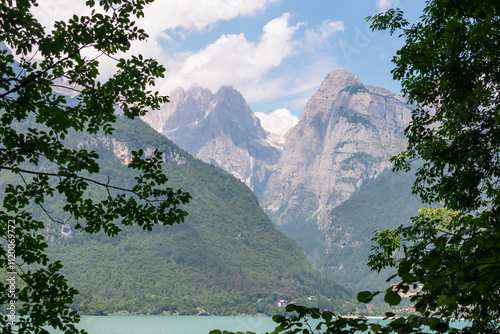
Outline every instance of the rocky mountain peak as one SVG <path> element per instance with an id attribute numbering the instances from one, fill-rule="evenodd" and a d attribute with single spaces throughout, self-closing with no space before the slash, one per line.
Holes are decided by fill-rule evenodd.
<path id="1" fill-rule="evenodd" d="M 185 91 L 183 87 L 179 86 L 173 90 L 170 94 L 169 96 L 172 97 L 176 97 L 183 96 L 185 95 Z"/>
<path id="2" fill-rule="evenodd" d="M 288 224 L 291 220 L 316 222 L 320 225 L 331 211 L 379 173 L 390 166 L 389 157 L 401 150 L 404 145 L 404 130 L 411 117 L 411 109 L 404 98 L 383 88 L 364 85 L 358 76 L 346 70 L 336 70 L 326 75 L 318 90 L 310 99 L 298 124 L 287 132 L 284 148 L 273 144 L 240 92 L 230 86 L 223 86 L 214 95 L 208 90 L 197 87 L 188 90 L 178 89 L 171 93 L 171 102 L 162 107 L 160 111 L 147 114 L 146 122 L 198 158 L 216 165 L 233 174 L 252 188 L 261 198 L 261 202 L 277 223 Z"/>
<path id="3" fill-rule="evenodd" d="M 215 100 L 225 101 L 229 103 L 240 104 L 246 104 L 246 102 L 244 98 L 240 92 L 232 87 L 233 86 L 222 86 L 217 92 L 214 97 Z"/>
<path id="4" fill-rule="evenodd" d="M 206 100 L 213 100 L 213 95 L 210 90 L 198 86 L 194 86 L 187 90 L 179 86 L 172 91 L 169 95 L 169 99 L 171 100 L 171 104 L 176 104 L 181 101 L 185 102 L 189 100 L 198 101 L 202 103 L 202 104 L 206 104 Z"/>
<path id="5" fill-rule="evenodd" d="M 333 96 L 337 94 L 344 89 L 348 87 L 364 87 L 360 80 L 358 76 L 346 70 L 339 69 L 331 72 L 325 76 L 325 77 L 319 88 L 318 93 L 324 96 Z"/>
<path id="6" fill-rule="evenodd" d="M 188 92 L 188 93 L 193 99 L 198 100 L 211 100 L 213 97 L 213 95 L 209 89 L 207 89 L 197 86 L 193 86 L 195 87 L 190 88 Z"/>
<path id="7" fill-rule="evenodd" d="M 358 76 L 344 70 L 336 70 L 326 76 L 319 89 L 307 103 L 299 123 L 287 133 L 285 145 L 282 156 L 268 182 L 262 201 L 263 205 L 273 216 L 275 222 L 285 224 L 297 219 L 297 212 L 307 201 L 309 208 L 307 213 L 301 209 L 303 221 L 316 221 L 321 227 L 330 211 L 347 199 L 371 178 L 390 166 L 389 158 L 404 147 L 404 130 L 411 116 L 411 109 L 402 97 L 384 89 L 363 85 Z"/>
<path id="8" fill-rule="evenodd" d="M 336 70 L 326 75 L 318 90 L 307 103 L 302 117 L 298 123 L 308 124 L 312 123 L 316 124 L 319 122 L 323 124 L 330 122 L 331 116 L 336 117 L 336 115 L 332 115 L 331 111 L 347 107 L 355 110 L 358 112 L 365 113 L 366 109 L 363 102 L 358 102 L 361 99 L 367 100 L 367 96 L 362 94 L 368 93 L 367 88 L 362 84 L 359 77 L 349 71 L 343 70 Z"/>
<path id="9" fill-rule="evenodd" d="M 241 93 L 231 86 L 222 86 L 213 97 L 212 104 L 208 109 L 211 117 L 214 121 L 220 122 L 218 121 L 226 122 L 229 118 L 234 125 L 238 124 L 241 128 L 240 131 L 247 132 L 249 128 L 251 132 L 257 134 L 258 137 L 265 138 L 266 136 L 265 132 L 261 126 L 260 123 Z"/>
<path id="10" fill-rule="evenodd" d="M 233 174 L 257 192 L 262 191 L 268 177 L 268 166 L 275 164 L 281 155 L 280 148 L 268 139 L 265 131 L 240 92 L 230 86 L 223 86 L 213 95 L 210 90 L 194 87 L 186 91 L 179 87 L 170 94 L 170 102 L 161 107 L 160 110 L 149 113 L 142 119 L 155 129 L 166 136 L 188 152 L 200 159 L 218 166 Z"/>

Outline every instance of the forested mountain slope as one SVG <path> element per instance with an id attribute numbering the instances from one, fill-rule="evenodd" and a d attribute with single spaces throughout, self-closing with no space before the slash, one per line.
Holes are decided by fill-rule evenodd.
<path id="1" fill-rule="evenodd" d="M 46 237 L 50 242 L 49 253 L 53 260 L 61 259 L 70 284 L 83 293 L 75 301 L 74 308 L 84 313 L 101 313 L 123 311 L 145 313 L 170 313 L 195 314 L 203 310 L 211 314 L 274 313 L 280 310 L 276 305 L 279 300 L 306 302 L 339 310 L 351 296 L 349 292 L 313 269 L 299 246 L 279 232 L 260 208 L 256 197 L 247 186 L 225 171 L 197 160 L 139 120 L 133 121 L 120 117 L 113 136 L 72 134 L 68 140 L 71 145 L 96 151 L 101 156 L 101 181 L 126 186 L 134 175 L 125 165 L 131 160 L 131 151 L 141 148 L 149 155 L 155 148 L 164 152 L 166 174 L 170 177 L 169 186 L 189 192 L 193 198 L 184 208 L 189 214 L 184 223 L 173 226 L 159 226 L 150 231 L 143 232 L 137 227 L 125 227 L 118 236 L 111 238 L 101 233 L 90 235 L 73 230 L 71 221 L 67 226 L 47 220 Z M 46 207 L 53 217 L 64 219 L 71 217 L 58 217 L 58 207 L 63 203 L 51 202 Z M 4 189 L 9 181 L 9 175 L 3 173 L 0 187 Z M 105 196 L 96 189 L 92 196 Z M 45 214 L 39 209 L 34 209 L 40 216 Z M 307 301 L 312 294 L 318 298 Z"/>
<path id="2" fill-rule="evenodd" d="M 374 230 L 380 230 L 393 229 L 402 224 L 409 224 L 412 217 L 417 215 L 420 208 L 424 207 L 418 197 L 410 193 L 415 177 L 413 173 L 395 172 L 387 170 L 377 177 L 369 182 L 366 187 L 356 192 L 347 200 L 334 209 L 329 217 L 330 223 L 326 232 L 325 253 L 312 259 L 317 267 L 329 277 L 341 282 L 355 291 L 359 291 L 369 289 L 376 290 L 387 285 L 386 279 L 394 273 L 386 270 L 378 274 L 369 270 L 367 266 L 368 257 L 374 244 L 371 240 L 374 236 Z"/>

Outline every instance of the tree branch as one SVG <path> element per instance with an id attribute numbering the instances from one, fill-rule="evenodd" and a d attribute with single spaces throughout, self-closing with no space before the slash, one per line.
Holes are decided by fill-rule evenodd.
<path id="1" fill-rule="evenodd" d="M 40 78 L 43 74 L 47 73 L 58 65 L 64 61 L 72 58 L 82 50 L 90 44 L 87 44 L 82 46 L 67 56 L 59 60 L 44 70 L 40 72 L 39 72 L 19 85 L 4 93 L 0 95 L 0 98 L 4 99 L 7 96 L 18 91 L 25 86 L 34 81 Z"/>
<path id="2" fill-rule="evenodd" d="M 59 178 L 64 177 L 73 178 L 83 180 L 106 188 L 107 189 L 112 189 L 125 192 L 131 193 L 137 195 L 141 199 L 146 201 L 149 205 L 154 206 L 149 199 L 142 196 L 134 190 L 111 185 L 108 183 L 103 183 L 93 179 L 77 175 L 60 175 L 56 173 L 40 172 L 5 166 L 0 166 L 0 171 L 3 169 L 8 170 L 19 173 L 23 173 L 35 175 L 41 175 L 59 177 Z M 109 182 L 109 178 L 108 181 Z"/>

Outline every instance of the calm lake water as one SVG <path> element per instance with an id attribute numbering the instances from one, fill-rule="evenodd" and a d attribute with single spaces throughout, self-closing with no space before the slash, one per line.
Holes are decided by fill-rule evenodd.
<path id="1" fill-rule="evenodd" d="M 76 326 L 81 329 L 85 329 L 89 334 L 207 334 L 212 330 L 217 329 L 233 331 L 252 331 L 258 333 L 262 333 L 271 332 L 277 326 L 270 317 L 226 317 L 204 316 L 165 316 L 157 315 L 153 316 L 135 315 L 115 315 L 111 316 L 90 316 L 82 317 L 82 321 Z M 60 332 L 54 331 L 54 334 Z"/>
<path id="2" fill-rule="evenodd" d="M 249 331 L 257 333 L 262 333 L 271 332 L 278 325 L 269 317 L 227 317 L 205 316 L 161 316 L 157 315 L 153 316 L 135 315 L 116 315 L 111 316 L 85 316 L 77 327 L 81 329 L 85 329 L 89 334 L 207 334 L 212 330 L 217 329 L 235 332 L 239 331 L 244 332 Z M 465 326 L 466 322 L 456 322 L 454 327 L 461 328 Z M 385 322 L 382 320 L 372 319 L 373 322 Z M 62 332 L 53 331 L 54 334 Z"/>

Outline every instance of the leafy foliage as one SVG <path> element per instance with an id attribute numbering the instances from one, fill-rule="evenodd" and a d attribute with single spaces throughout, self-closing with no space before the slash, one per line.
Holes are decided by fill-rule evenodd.
<path id="1" fill-rule="evenodd" d="M 387 266 L 396 266 L 401 282 L 397 286 L 397 290 L 405 292 L 412 286 L 421 285 L 421 292 L 411 298 L 415 303 L 417 311 L 428 317 L 440 317 L 447 319 L 464 318 L 470 320 L 481 330 L 482 325 L 489 328 L 488 321 L 495 327 L 498 316 L 498 294 L 494 289 L 498 276 L 497 260 L 498 256 L 498 244 L 493 240 L 484 240 L 484 233 L 488 233 L 484 228 L 483 216 L 474 217 L 442 208 L 422 210 L 419 216 L 413 218 L 413 225 L 405 227 L 402 226 L 394 230 L 379 231 L 377 252 L 372 255 L 370 264 L 375 270 Z M 402 250 L 403 254 L 399 257 L 389 257 L 388 252 Z"/>
<path id="2" fill-rule="evenodd" d="M 395 79 L 401 80 L 404 92 L 418 107 L 413 114 L 412 121 L 406 132 L 409 141 L 407 150 L 394 158 L 397 169 L 407 169 L 412 160 L 419 157 L 425 161 L 424 166 L 418 170 L 414 190 L 428 203 L 441 201 L 454 208 L 467 212 L 492 204 L 498 205 L 498 179 L 500 172 L 498 110 L 499 52 L 496 38 L 499 34 L 499 5 L 494 1 L 463 1 L 450 0 L 428 2 L 421 22 L 403 30 L 401 37 L 405 38 L 406 43 L 393 60 L 396 66 L 392 72 Z M 392 30 L 408 24 L 395 9 L 373 18 L 373 27 L 377 29 L 388 28 Z"/>
<path id="3" fill-rule="evenodd" d="M 409 170 L 415 160 L 422 159 L 423 165 L 418 168 L 413 190 L 427 204 L 443 202 L 444 208 L 424 209 L 413 220 L 413 225 L 392 230 L 379 231 L 375 240 L 377 244 L 370 259 L 370 266 L 376 271 L 390 266 L 397 269 L 398 285 L 386 289 L 384 299 L 391 306 L 401 302 L 400 293 L 407 293 L 411 287 L 422 290 L 411 297 L 418 312 L 406 318 L 394 318 L 394 312 L 385 315 L 392 319 L 388 324 L 369 328 L 364 319 L 349 320 L 339 317 L 330 322 L 331 315 L 324 316 L 319 310 L 298 307 L 289 309 L 298 312 L 298 316 L 275 319 L 281 324 L 274 332 L 305 333 L 315 332 L 303 325 L 306 317 L 323 318 L 324 328 L 315 328 L 317 333 L 352 333 L 357 330 L 379 333 L 422 333 L 428 331 L 443 333 L 498 333 L 500 329 L 500 193 L 499 185 L 500 175 L 500 50 L 497 45 L 500 34 L 500 7 L 498 1 L 464 0 L 428 0 L 420 22 L 412 24 L 405 20 L 402 11 L 393 9 L 369 19 L 374 29 L 400 31 L 405 44 L 393 59 L 394 66 L 393 77 L 402 82 L 403 91 L 416 107 L 412 115 L 412 121 L 406 130 L 408 148 L 393 159 L 396 170 Z M 452 320 L 461 318 L 470 321 L 470 325 L 460 329 L 451 327 Z M 358 296 L 359 302 L 368 302 L 379 292 L 361 292 Z"/>
<path id="4" fill-rule="evenodd" d="M 281 315 L 274 315 L 273 320 L 279 325 L 269 334 L 286 333 L 300 333 L 304 334 L 335 333 L 351 334 L 368 331 L 374 333 L 380 332 L 382 326 L 376 323 L 369 323 L 366 318 L 358 318 L 342 317 L 330 311 L 326 310 L 322 311 L 318 308 L 313 308 L 291 304 L 286 307 L 286 311 L 294 314 L 288 317 Z M 209 334 L 239 334 L 237 333 L 230 333 L 226 331 L 214 330 Z M 247 334 L 255 334 L 248 331 Z"/>
<path id="5" fill-rule="evenodd" d="M 60 273 L 62 267 L 59 262 L 50 262 L 46 252 L 47 244 L 39 232 L 45 228 L 43 217 L 58 223 L 65 223 L 47 211 L 44 204 L 52 198 L 58 198 L 64 203 L 61 209 L 78 224 L 74 228 L 91 234 L 102 231 L 109 236 L 117 235 L 121 229 L 117 222 L 126 225 L 137 225 L 147 230 L 160 223 L 169 225 L 182 222 L 187 213 L 178 207 L 189 200 L 189 194 L 166 187 L 167 178 L 161 168 L 162 160 L 159 151 L 147 156 L 140 150 L 135 153 L 129 167 L 138 171 L 135 184 L 128 189 L 97 177 L 101 171 L 96 152 L 66 146 L 68 136 L 83 132 L 94 134 L 101 131 L 108 135 L 113 132 L 116 119 L 115 108 L 120 108 L 127 117 L 132 118 L 142 115 L 150 108 L 157 108 L 168 99 L 149 89 L 157 78 L 163 76 L 164 69 L 156 61 L 139 56 L 117 59 L 117 54 L 128 52 L 132 41 L 147 39 L 146 33 L 135 26 L 134 19 L 143 16 L 143 7 L 152 0 L 115 0 L 87 1 L 87 6 L 93 9 L 90 16 L 75 15 L 66 22 L 58 20 L 50 32 L 41 25 L 31 12 L 33 6 L 38 6 L 35 0 L 19 1 L 4 0 L 0 4 L 0 41 L 6 43 L 14 54 L 3 48 L 0 52 L 0 168 L 13 181 L 6 186 L 0 217 L 0 235 L 4 241 L 0 250 L 0 266 L 9 272 L 16 284 L 0 282 L 0 304 L 14 304 L 19 315 L 16 324 L 7 315 L 0 318 L 3 333 L 20 332 L 47 333 L 43 326 L 50 326 L 69 333 L 78 332 L 73 323 L 78 321 L 78 315 L 68 307 L 77 293 Z M 98 81 L 100 56 L 116 59 L 116 73 L 104 81 Z M 55 93 L 54 89 L 61 88 L 61 81 L 68 83 L 63 87 L 79 93 L 76 102 L 70 103 L 66 97 Z M 106 197 L 97 200 L 88 194 L 94 185 L 106 190 Z M 39 206 L 43 216 L 33 215 L 29 205 Z"/>
<path id="6" fill-rule="evenodd" d="M 420 22 L 410 26 L 399 10 L 391 10 L 372 19 L 374 29 L 401 30 L 406 43 L 393 60 L 396 66 L 392 73 L 395 79 L 401 80 L 404 92 L 417 107 L 412 116 L 412 122 L 406 130 L 409 143 L 405 151 L 393 158 L 396 170 L 408 169 L 414 159 L 422 159 L 425 163 L 418 169 L 413 191 L 428 203 L 443 201 L 445 208 L 423 210 L 413 221 L 413 226 L 378 232 L 378 246 L 371 258 L 371 267 L 377 270 L 389 266 L 396 267 L 400 281 L 396 290 L 405 292 L 412 286 L 420 285 L 422 291 L 412 298 L 420 315 L 419 320 L 438 332 L 447 331 L 450 319 L 463 318 L 472 321 L 472 326 L 463 332 L 494 333 L 500 329 L 500 283 L 498 279 L 500 272 L 500 215 L 499 206 L 500 148 L 499 105 L 500 51 L 495 41 L 500 34 L 500 6 L 496 1 L 428 1 Z M 402 257 L 393 257 L 393 250 L 403 250 Z"/>

